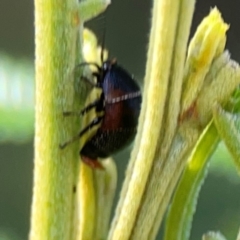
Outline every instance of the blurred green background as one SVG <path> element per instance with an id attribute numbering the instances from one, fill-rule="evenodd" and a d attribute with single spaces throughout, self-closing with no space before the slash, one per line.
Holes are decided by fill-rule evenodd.
<path id="1" fill-rule="evenodd" d="M 27 0 L 23 1 L 1 0 L 0 5 L 0 240 L 9 239 L 13 240 L 28 239 L 32 186 L 33 170 L 34 97 L 34 24 L 33 1 Z M 209 174 L 201 191 L 196 213 L 194 218 L 191 239 L 201 239 L 201 235 L 208 230 L 219 230 L 229 239 L 235 239 L 240 225 L 240 180 L 232 163 L 231 158 L 224 145 L 221 144 L 212 159 Z M 150 22 L 150 12 L 152 1 L 140 0 L 113 0 L 106 14 L 106 45 L 111 57 L 116 57 L 120 63 L 140 81 L 143 79 Z M 200 21 L 209 11 L 210 7 L 217 6 L 221 11 L 226 22 L 231 25 L 228 34 L 227 48 L 231 51 L 231 57 L 240 63 L 240 49 L 239 45 L 240 39 L 240 1 L 219 0 L 211 1 L 198 0 L 196 5 L 192 33 Z M 120 189 L 129 153 L 129 148 L 125 151 L 115 156 L 118 165 L 119 177 L 118 185 Z M 88 27 L 95 31 L 100 41 L 103 33 L 103 21 L 99 18 L 87 23 Z"/>

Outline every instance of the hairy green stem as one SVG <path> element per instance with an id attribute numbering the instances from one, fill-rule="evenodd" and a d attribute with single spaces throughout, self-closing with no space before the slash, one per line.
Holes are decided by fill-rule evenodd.
<path id="1" fill-rule="evenodd" d="M 79 13 L 82 19 L 84 19 L 84 21 L 87 21 L 93 18 L 98 15 L 105 10 L 108 5 L 110 4 L 111 0 L 84 0 L 86 1 L 81 1 L 79 9 Z"/>
<path id="2" fill-rule="evenodd" d="M 58 145 L 77 132 L 79 122 L 75 119 L 64 119 L 62 112 L 67 109 L 70 109 L 78 101 L 74 93 L 73 84 L 73 71 L 75 64 L 75 59 L 77 32 L 77 21 L 75 21 L 78 16 L 76 11 L 77 7 L 76 2 L 71 0 L 51 0 L 47 1 L 39 0 L 35 0 L 35 27 L 36 59 L 36 97 L 35 150 L 34 183 L 32 209 L 31 228 L 30 237 L 32 240 L 53 239 L 71 239 L 72 231 L 74 204 L 74 193 L 73 189 L 76 184 L 77 178 L 79 161 L 77 143 L 70 146 L 62 151 Z"/>
<path id="3" fill-rule="evenodd" d="M 210 157 L 216 148 L 220 140 L 215 126 L 212 121 L 205 130 L 198 142 L 191 155 L 188 160 L 187 166 L 184 172 L 180 182 L 178 186 L 172 202 L 169 214 L 168 214 L 165 232 L 165 240 L 185 239 L 189 239 L 192 219 L 195 211 L 197 199 L 202 184 L 205 178 L 207 172 L 207 168 L 209 164 L 207 164 Z"/>
<path id="4" fill-rule="evenodd" d="M 167 156 L 170 147 L 176 130 L 180 106 L 181 90 L 183 71 L 188 39 L 195 1 L 189 0 L 181 2 L 178 7 L 177 17 L 176 34 L 174 40 L 173 53 L 171 63 L 171 70 L 169 78 L 168 97 L 165 107 L 165 111 L 161 134 L 155 154 L 154 161 L 152 168 L 142 201 L 134 230 L 132 239 L 154 239 L 154 237 L 150 238 L 152 228 L 159 228 L 161 217 L 155 215 L 160 212 L 158 210 L 161 200 L 160 194 L 165 190 L 165 183 L 168 187 L 168 182 L 167 180 L 170 175 L 169 173 L 174 170 L 176 165 Z M 185 150 L 182 149 L 182 153 L 186 154 L 191 148 L 191 144 L 184 141 L 183 145 Z M 193 130 L 193 136 L 195 136 L 195 130 Z M 179 154 L 176 158 L 181 159 Z M 160 220 L 156 222 L 155 217 Z M 171 11 L 171 19 L 173 13 Z M 178 179 L 176 173 L 175 178 Z M 162 210 L 162 215 L 165 213 Z M 158 177 L 162 176 L 161 179 Z M 159 227 L 152 227 L 157 226 Z"/>
<path id="5" fill-rule="evenodd" d="M 30 239 L 34 240 L 39 239 L 76 239 L 78 222 L 76 214 L 77 208 L 76 193 L 79 171 L 79 148 L 78 141 L 66 147 L 66 149 L 60 149 L 59 145 L 65 142 L 77 134 L 80 128 L 80 124 L 79 119 L 75 117 L 63 118 L 63 111 L 72 111 L 79 110 L 82 103 L 83 98 L 78 96 L 80 92 L 83 97 L 85 92 L 80 88 L 84 85 L 79 82 L 79 74 L 82 75 L 81 70 L 76 72 L 75 66 L 83 60 L 82 51 L 82 36 L 83 24 L 85 20 L 95 16 L 106 8 L 109 1 L 98 0 L 81 3 L 71 0 L 50 0 L 46 1 L 40 0 L 35 0 L 35 20 L 36 30 L 35 34 L 36 52 L 36 97 L 35 150 L 34 183 L 32 209 Z M 78 77 L 74 79 L 76 73 Z"/>
<path id="6" fill-rule="evenodd" d="M 123 187 L 123 191 L 109 237 L 109 239 L 129 239 L 132 231 L 147 180 L 150 171 L 158 141 L 160 130 L 162 126 L 162 122 L 168 88 L 171 62 L 173 51 L 174 39 L 176 35 L 176 27 L 178 19 L 179 4 L 175 1 L 161 1 L 155 0 L 153 8 L 152 27 L 150 37 L 147 68 L 146 71 L 145 82 L 146 82 L 143 95 L 144 97 L 141 114 L 139 122 L 138 134 L 136 138 L 136 144 L 133 151 L 127 172 L 127 176 Z M 168 26 L 168 31 L 166 31 L 166 26 Z M 169 14 L 171 11 L 171 17 Z"/>
<path id="7" fill-rule="evenodd" d="M 152 31 L 151 31 L 147 66 L 145 80 L 146 81 L 136 143 L 131 158 L 119 203 L 109 236 L 109 239 L 137 240 L 154 239 L 170 200 L 171 195 L 184 168 L 187 159 L 194 147 L 201 133 L 212 118 L 212 110 L 216 102 L 224 103 L 239 83 L 239 66 L 229 59 L 226 53 L 223 53 L 228 25 L 223 22 L 220 13 L 215 7 L 200 25 L 191 43 L 186 66 L 184 64 L 187 43 L 195 1 L 189 0 L 179 2 L 162 0 L 154 2 Z M 185 84 L 181 95 L 182 80 L 185 76 Z M 185 75 L 183 78 L 183 68 L 185 68 Z M 212 91 L 210 96 L 210 90 L 206 90 L 206 86 Z M 226 77 L 229 81 L 223 81 Z M 208 58 L 207 62 L 202 60 Z M 181 98 L 181 105 L 179 104 Z"/>
<path id="8" fill-rule="evenodd" d="M 240 172 L 240 160 L 239 162 L 240 156 L 240 151 L 239 147 L 240 139 L 239 129 L 240 123 L 240 118 L 239 114 L 234 114 L 223 110 L 220 106 L 216 106 L 213 113 L 215 123 L 219 133 L 233 157 L 233 162 L 239 174 Z"/>

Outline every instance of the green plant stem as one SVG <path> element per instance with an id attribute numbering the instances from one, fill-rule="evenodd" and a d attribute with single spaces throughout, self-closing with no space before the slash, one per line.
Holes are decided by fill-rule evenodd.
<path id="1" fill-rule="evenodd" d="M 238 172 L 239 175 L 240 173 L 240 160 L 239 162 L 240 156 L 240 151 L 239 147 L 240 141 L 240 136 L 239 132 L 240 124 L 240 115 L 235 113 L 235 114 L 228 112 L 224 110 L 219 106 L 216 106 L 216 107 L 213 112 L 213 118 L 219 133 L 222 139 L 226 145 L 233 158 L 233 162 Z"/>
<path id="2" fill-rule="evenodd" d="M 176 29 L 179 11 L 179 2 L 166 0 L 161 1 L 155 0 L 153 8 L 152 25 L 149 47 L 147 69 L 146 67 L 145 86 L 143 95 L 144 97 L 141 114 L 139 122 L 138 134 L 136 138 L 136 144 L 133 151 L 123 188 L 116 214 L 109 237 L 109 239 L 119 239 L 124 240 L 130 237 L 141 201 L 144 190 L 150 171 L 158 142 L 163 117 L 168 89 L 170 70 L 172 60 L 174 41 L 176 34 Z M 165 30 L 167 25 L 168 31 Z M 144 231 L 145 227 L 141 229 Z"/>
<path id="3" fill-rule="evenodd" d="M 196 144 L 201 132 L 208 123 L 212 117 L 211 110 L 214 105 L 214 101 L 208 101 L 213 99 L 222 103 L 227 99 L 228 99 L 231 93 L 236 87 L 239 81 L 237 68 L 236 64 L 230 62 L 227 68 L 221 69 L 217 75 L 211 78 L 210 83 L 215 82 L 218 87 L 212 98 L 205 98 L 209 103 L 205 105 L 210 110 L 204 122 L 200 120 L 203 115 L 203 111 L 200 111 L 200 106 L 195 107 L 193 101 L 191 107 L 186 115 L 178 120 L 178 128 L 171 145 L 169 153 L 166 146 L 162 143 L 167 142 L 172 142 L 166 140 L 168 137 L 168 127 L 172 124 L 163 124 L 162 129 L 162 135 L 163 141 L 159 140 L 160 147 L 156 151 L 153 164 L 145 190 L 140 208 L 138 212 L 135 228 L 132 234 L 132 239 L 154 239 L 156 235 L 156 230 L 160 225 L 171 196 L 183 169 L 187 159 Z M 219 24 L 224 26 L 220 38 L 225 39 L 225 33 L 226 31 L 224 22 L 221 20 Z M 191 15 L 192 17 L 194 3 L 189 0 L 188 7 L 192 9 Z M 202 70 L 202 65 L 198 64 L 195 67 L 195 72 Z M 225 87 L 223 91 L 223 79 L 226 79 L 226 75 L 229 77 L 228 82 L 225 82 Z M 213 41 L 202 43 L 208 45 L 210 50 L 212 50 L 210 46 Z M 210 69 L 217 67 L 211 61 Z M 198 81 L 192 84 L 196 87 L 194 84 L 198 85 Z M 194 110 L 198 113 L 194 117 Z M 168 109 L 174 108 L 171 104 Z M 222 54 L 221 50 L 218 55 Z M 222 48 L 221 49 L 223 52 L 223 47 L 221 43 Z M 188 20 L 191 21 L 191 16 Z"/>
<path id="4" fill-rule="evenodd" d="M 202 184 L 205 178 L 207 171 L 208 161 L 210 157 L 216 148 L 220 140 L 215 126 L 212 121 L 205 130 L 198 142 L 191 155 L 188 160 L 187 166 L 184 172 L 180 182 L 178 186 L 171 205 L 170 211 L 167 218 L 166 228 L 164 238 L 166 240 L 171 240 L 180 239 L 184 240 L 189 239 L 190 232 L 193 215 L 195 211 L 197 199 Z"/>
<path id="5" fill-rule="evenodd" d="M 62 151 L 58 146 L 74 136 L 79 132 L 80 124 L 78 118 L 63 118 L 63 111 L 74 110 L 79 109 L 83 105 L 80 101 L 86 93 L 81 88 L 82 84 L 78 81 L 79 77 L 74 80 L 74 75 L 76 74 L 75 67 L 83 59 L 82 52 L 82 36 L 83 24 L 85 20 L 97 15 L 105 9 L 110 1 L 95 0 L 84 2 L 84 4 L 71 0 L 50 0 L 46 1 L 40 0 L 35 0 L 36 48 L 36 91 L 35 158 L 34 183 L 30 239 L 76 239 L 77 233 L 78 219 L 76 215 L 76 190 L 79 172 L 79 149 L 78 142 L 72 144 Z M 81 70 L 76 73 L 82 75 Z"/>
<path id="6" fill-rule="evenodd" d="M 180 107 L 181 89 L 185 56 L 186 54 L 187 44 L 194 7 L 195 1 L 186 0 L 179 3 L 177 17 L 176 34 L 174 40 L 173 52 L 172 57 L 168 91 L 163 123 L 162 130 L 154 158 L 155 159 L 153 165 L 141 204 L 131 239 L 154 239 L 151 229 L 159 227 L 164 210 L 158 210 L 162 198 L 166 196 L 166 193 L 162 195 L 166 186 L 168 189 L 168 180 L 170 176 L 171 168 L 173 172 L 175 168 L 173 159 L 167 157 L 176 129 Z M 176 158 L 181 159 L 181 153 L 184 157 L 188 153 L 191 148 L 191 144 L 184 140 L 183 142 L 178 142 L 181 144 L 175 146 L 179 154 Z M 190 129 L 191 135 L 196 137 L 195 130 Z M 175 174 L 173 178 L 177 179 L 179 174 Z M 171 19 L 174 12 L 171 11 Z M 179 148 L 180 146 L 182 147 L 182 153 Z M 163 212 L 158 217 L 159 212 Z M 159 220 L 155 221 L 157 217 Z"/>
<path id="7" fill-rule="evenodd" d="M 93 239 L 96 240 L 101 240 L 106 239 L 108 233 L 109 227 L 109 223 L 113 201 L 113 199 L 115 195 L 116 186 L 117 182 L 117 172 L 116 165 L 113 159 L 109 158 L 102 161 L 102 163 L 104 167 L 104 171 L 99 170 L 99 171 L 93 171 L 94 177 L 95 188 L 96 194 L 96 209 L 97 211 L 95 220 L 96 224 L 95 234 Z"/>
<path id="8" fill-rule="evenodd" d="M 35 0 L 35 6 L 36 66 L 36 99 L 35 150 L 34 183 L 32 209 L 31 228 L 30 237 L 32 240 L 53 239 L 71 239 L 73 227 L 74 196 L 75 196 L 73 189 L 76 185 L 77 179 L 79 159 L 78 154 L 78 145 L 76 142 L 62 151 L 58 146 L 78 131 L 79 122 L 75 119 L 64 119 L 62 112 L 67 109 L 71 109 L 78 103 L 78 99 L 75 95 L 73 87 L 73 71 L 76 57 L 77 21 L 75 21 L 77 12 L 77 5 L 76 1 L 68 0 Z"/>
<path id="9" fill-rule="evenodd" d="M 108 5 L 110 4 L 111 0 L 84 0 L 86 1 L 81 1 L 79 5 L 79 14 L 84 21 L 87 21 L 93 18 L 105 10 Z"/>
<path id="10" fill-rule="evenodd" d="M 169 154 L 166 159 L 162 159 L 160 154 L 152 169 L 152 173 L 150 177 L 141 208 L 142 208 L 141 216 L 142 220 L 145 213 L 146 218 L 144 219 L 144 223 L 147 223 L 146 234 L 144 231 L 144 237 L 142 239 L 145 237 L 150 240 L 155 238 L 156 231 L 159 227 L 161 223 L 164 216 L 165 210 L 169 203 L 171 195 L 184 168 L 186 160 L 190 153 L 196 143 L 199 136 L 199 131 L 193 127 L 187 126 L 186 129 L 180 128 L 177 133 L 173 141 Z M 163 161 L 160 166 L 161 159 Z M 140 233 L 138 230 L 138 236 Z M 154 230 L 152 234 L 152 229 Z"/>
<path id="11" fill-rule="evenodd" d="M 78 240 L 89 240 L 94 239 L 94 234 L 96 226 L 96 206 L 97 204 L 96 199 L 96 195 L 94 185 L 94 174 L 93 169 L 92 169 L 85 164 L 81 162 L 80 175 L 80 180 L 78 185 L 79 203 L 79 223 L 77 237 Z"/>

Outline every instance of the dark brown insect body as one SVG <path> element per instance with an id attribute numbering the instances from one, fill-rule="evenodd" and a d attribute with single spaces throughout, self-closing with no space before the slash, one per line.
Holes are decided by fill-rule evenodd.
<path id="1" fill-rule="evenodd" d="M 123 68 L 118 65 L 115 60 L 104 62 L 101 67 L 94 63 L 92 65 L 97 66 L 97 71 L 92 74 L 97 78 L 97 83 L 93 86 L 102 90 L 100 98 L 91 103 L 82 110 L 81 114 L 87 114 L 90 110 L 95 109 L 96 117 L 88 123 L 78 135 L 77 137 L 80 137 L 87 133 L 90 129 L 99 124 L 99 126 L 95 134 L 88 139 L 87 139 L 80 152 L 81 157 L 84 162 L 93 167 L 101 167 L 101 164 L 97 160 L 100 158 L 106 158 L 129 144 L 133 139 L 136 133 L 141 104 L 141 92 L 139 87 L 135 81 Z M 61 146 L 63 147 L 74 140 L 72 140 Z"/>
<path id="2" fill-rule="evenodd" d="M 115 61 L 108 61 L 103 64 L 103 66 L 96 75 L 97 77 L 97 87 L 102 88 L 102 94 L 96 107 L 96 111 L 104 111 L 104 115 L 95 121 L 101 120 L 101 124 L 95 135 L 90 139 L 86 143 L 81 150 L 80 154 L 93 160 L 97 160 L 97 158 L 106 158 L 124 147 L 133 140 L 135 135 L 140 111 L 141 99 L 141 93 L 139 87 L 134 80 L 124 69 L 117 65 Z"/>

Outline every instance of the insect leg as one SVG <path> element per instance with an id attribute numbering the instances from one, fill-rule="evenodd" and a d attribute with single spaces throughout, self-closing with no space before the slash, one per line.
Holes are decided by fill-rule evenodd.
<path id="1" fill-rule="evenodd" d="M 101 94 L 101 97 L 98 99 L 94 101 L 88 105 L 83 109 L 79 112 L 69 111 L 63 112 L 63 115 L 66 116 L 71 116 L 75 115 L 76 116 L 83 115 L 89 111 L 93 108 L 97 108 L 96 109 L 97 112 L 102 111 L 103 107 L 103 100 L 104 96 L 105 95 Z"/>
<path id="2" fill-rule="evenodd" d="M 97 107 L 101 100 L 99 99 L 91 103 L 83 109 L 82 110 L 78 112 L 70 111 L 63 112 L 63 115 L 66 116 L 76 116 L 83 115 L 92 109 L 92 108 Z"/>
<path id="3" fill-rule="evenodd" d="M 66 147 L 66 146 L 76 141 L 80 138 L 88 131 L 93 127 L 101 122 L 101 121 L 103 117 L 101 116 L 102 117 L 97 117 L 88 125 L 81 131 L 77 134 L 79 135 L 77 135 L 72 138 L 59 146 L 61 150 L 62 149 Z"/>
<path id="4" fill-rule="evenodd" d="M 89 166 L 94 169 L 104 170 L 104 168 L 102 164 L 103 163 L 101 163 L 96 159 L 92 159 L 88 157 L 81 155 L 81 158 L 83 162 Z"/>

